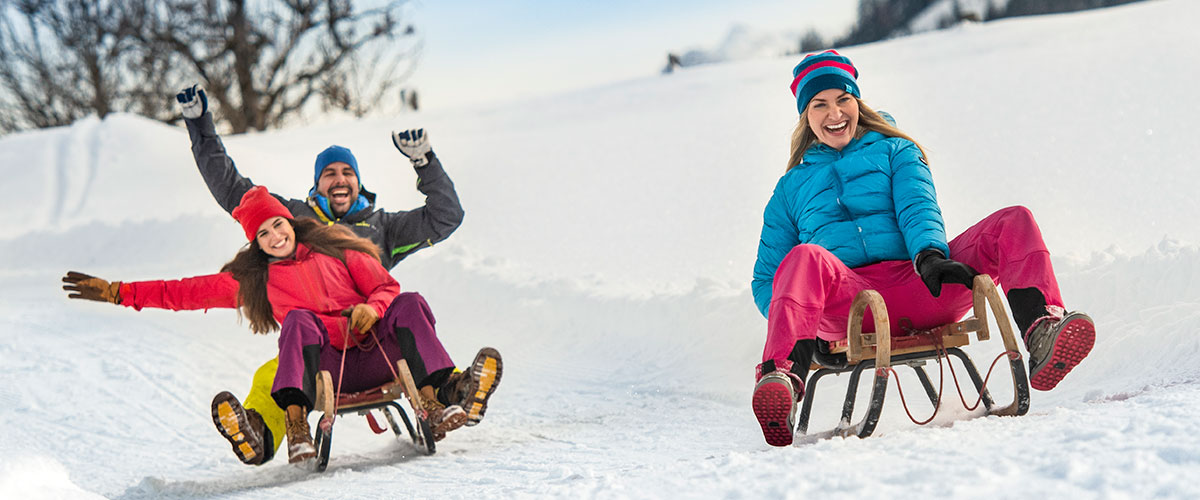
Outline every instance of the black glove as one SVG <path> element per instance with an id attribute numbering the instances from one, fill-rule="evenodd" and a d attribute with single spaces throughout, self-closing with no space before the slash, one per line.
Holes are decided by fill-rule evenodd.
<path id="1" fill-rule="evenodd" d="M 940 251 L 933 249 L 929 249 L 919 252 L 914 261 L 916 270 L 934 298 L 939 296 L 943 284 L 950 283 L 962 284 L 970 289 L 973 285 L 973 278 L 980 273 L 967 265 L 944 257 Z"/>
<path id="2" fill-rule="evenodd" d="M 190 87 L 182 89 L 176 96 L 176 100 L 183 116 L 188 119 L 196 119 L 203 115 L 207 110 L 207 99 L 205 91 L 198 83 Z"/>
<path id="3" fill-rule="evenodd" d="M 120 292 L 121 281 L 110 282 L 86 274 L 70 271 L 61 279 L 64 284 L 63 289 L 69 292 L 75 292 L 67 296 L 72 299 L 82 299 L 108 302 L 114 304 L 121 304 Z"/>

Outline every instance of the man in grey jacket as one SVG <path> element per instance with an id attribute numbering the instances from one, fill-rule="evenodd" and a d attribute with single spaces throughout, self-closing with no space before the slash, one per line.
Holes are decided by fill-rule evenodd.
<path id="1" fill-rule="evenodd" d="M 318 219 L 322 222 L 344 224 L 360 236 L 370 239 L 382 250 L 383 264 L 390 270 L 401 260 L 418 250 L 444 240 L 460 225 L 464 214 L 453 184 L 433 152 L 423 128 L 392 133 L 393 144 L 410 160 L 418 177 L 417 189 L 427 196 L 425 206 L 409 211 L 386 212 L 375 208 L 375 194 L 363 188 L 356 161 L 348 149 L 334 145 L 318 155 L 314 175 L 314 184 L 306 199 L 290 199 L 274 194 L 294 216 Z M 193 86 L 177 94 L 191 141 L 193 154 L 200 172 L 214 198 L 226 212 L 232 213 L 244 193 L 254 186 L 253 182 L 239 173 L 217 134 L 203 89 Z"/>
<path id="2" fill-rule="evenodd" d="M 388 212 L 375 208 L 375 194 L 364 189 L 355 156 L 345 147 L 331 146 L 318 154 L 314 168 L 314 185 L 304 200 L 287 198 L 272 193 L 296 217 L 313 218 L 328 224 L 342 224 L 360 236 L 370 239 L 380 248 L 383 264 L 389 270 L 408 255 L 445 239 L 460 225 L 464 214 L 453 184 L 430 146 L 423 128 L 392 133 L 393 144 L 412 164 L 418 177 L 417 189 L 426 195 L 426 205 L 410 211 Z M 284 413 L 270 396 L 278 360 L 272 359 L 257 370 L 244 406 L 229 392 L 219 393 L 212 402 L 212 415 L 217 428 L 230 443 L 240 460 L 248 464 L 260 465 L 271 459 L 284 436 Z M 245 193 L 255 185 L 250 179 L 240 174 L 216 133 L 204 90 L 196 84 L 177 93 L 176 98 L 188 129 L 195 161 L 211 193 L 222 208 L 231 214 Z M 482 415 L 482 407 L 475 414 Z"/>

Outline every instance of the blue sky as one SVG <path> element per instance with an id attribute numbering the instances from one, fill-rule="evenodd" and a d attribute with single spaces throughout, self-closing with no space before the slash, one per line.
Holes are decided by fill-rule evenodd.
<path id="1" fill-rule="evenodd" d="M 667 53 L 715 46 L 735 24 L 745 25 L 756 31 L 800 33 L 813 26 L 826 35 L 840 34 L 851 23 L 858 4 L 853 0 L 765 0 L 745 2 L 710 0 L 633 1 L 535 0 L 494 1 L 476 0 L 423 0 L 414 5 L 413 20 L 426 40 L 420 64 L 410 82 L 419 89 L 423 108 L 457 107 L 490 100 L 501 101 L 654 75 L 665 65 Z"/>

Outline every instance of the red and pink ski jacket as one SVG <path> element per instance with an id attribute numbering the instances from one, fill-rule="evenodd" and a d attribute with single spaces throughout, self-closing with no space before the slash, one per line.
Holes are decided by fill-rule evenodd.
<path id="1" fill-rule="evenodd" d="M 298 244 L 294 257 L 270 263 L 267 291 L 275 320 L 281 324 L 288 313 L 294 310 L 305 310 L 315 312 L 324 324 L 334 347 L 343 349 L 352 342 L 347 340 L 348 319 L 340 314 L 346 309 L 365 302 L 382 317 L 390 304 L 400 292 L 400 286 L 375 258 L 361 252 L 345 250 L 345 263 L 334 257 L 312 251 L 307 245 Z M 229 272 L 175 280 L 159 280 L 123 283 L 120 290 L 123 305 L 139 310 L 144 307 L 178 310 L 206 310 L 212 308 L 233 308 L 237 306 L 238 283 Z"/>

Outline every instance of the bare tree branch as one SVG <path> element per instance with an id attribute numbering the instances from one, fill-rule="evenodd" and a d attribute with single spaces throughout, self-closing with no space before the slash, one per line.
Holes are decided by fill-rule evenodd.
<path id="1" fill-rule="evenodd" d="M 28 128 L 66 125 L 90 113 L 102 117 L 117 111 L 127 111 L 169 122 L 180 119 L 168 98 L 177 87 L 198 80 L 204 83 L 215 113 L 234 132 L 267 129 L 303 119 L 309 111 L 345 110 L 359 116 L 388 107 L 381 103 L 399 103 L 399 89 L 419 58 L 419 38 L 412 26 L 401 23 L 409 0 L 376 1 L 371 8 L 358 9 L 351 0 L 0 0 L 0 134 Z"/>

